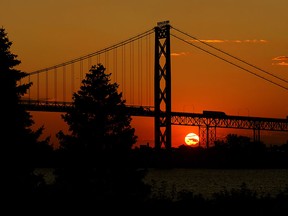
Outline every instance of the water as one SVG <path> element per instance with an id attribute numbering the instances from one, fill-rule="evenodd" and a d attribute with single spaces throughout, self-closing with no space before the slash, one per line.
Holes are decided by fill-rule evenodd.
<path id="1" fill-rule="evenodd" d="M 246 183 L 247 188 L 257 192 L 258 195 L 268 195 L 275 196 L 282 190 L 288 188 L 288 169 L 210 169 L 194 169 L 177 168 L 173 169 L 149 169 L 144 181 L 152 186 L 152 193 L 156 194 L 160 191 L 166 190 L 167 195 L 184 190 L 190 191 L 196 194 L 200 193 L 205 197 L 209 197 L 214 193 L 216 193 L 224 189 L 240 188 L 243 183 Z M 55 180 L 55 176 L 53 174 L 53 169 L 44 168 L 35 170 L 35 174 L 42 174 L 47 184 L 53 184 Z"/>
<path id="2" fill-rule="evenodd" d="M 149 169 L 144 181 L 152 186 L 152 192 L 157 193 L 165 187 L 167 194 L 171 193 L 172 191 L 177 192 L 184 190 L 189 190 L 196 194 L 200 193 L 205 197 L 209 197 L 214 193 L 218 192 L 224 189 L 240 188 L 243 183 L 246 183 L 247 188 L 257 192 L 258 195 L 268 195 L 275 196 L 280 191 L 288 187 L 288 169 L 247 169 L 242 170 L 230 169 L 168 169 L 164 170 L 158 169 Z"/>

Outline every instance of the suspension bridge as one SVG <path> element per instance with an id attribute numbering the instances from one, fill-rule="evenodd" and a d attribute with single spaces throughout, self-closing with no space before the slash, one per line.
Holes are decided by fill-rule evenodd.
<path id="1" fill-rule="evenodd" d="M 276 76 L 262 69 L 208 44 L 170 25 L 169 21 L 158 22 L 156 27 L 121 42 L 95 52 L 49 67 L 29 73 L 21 82 L 32 82 L 33 86 L 29 90 L 28 94 L 20 102 L 30 111 L 65 112 L 71 108 L 72 104 L 72 94 L 79 89 L 86 72 L 94 65 L 99 63 L 103 64 L 106 69 L 107 73 L 111 73 L 111 81 L 119 84 L 119 91 L 123 92 L 123 97 L 126 101 L 127 111 L 133 116 L 154 117 L 154 140 L 156 149 L 164 148 L 169 149 L 172 147 L 172 139 L 171 126 L 176 125 L 195 126 L 199 127 L 200 142 L 206 146 L 207 148 L 212 145 L 216 138 L 216 128 L 228 128 L 253 130 L 253 137 L 255 142 L 260 141 L 260 130 L 288 132 L 288 118 L 274 118 L 228 115 L 224 112 L 205 110 L 201 113 L 177 112 L 172 111 L 171 106 L 171 52 L 170 48 L 171 44 L 170 38 L 172 37 L 190 46 L 192 46 L 227 63 L 239 68 L 263 80 L 286 90 L 288 90 L 286 86 L 269 79 L 225 58 L 215 54 L 191 42 L 191 40 L 197 41 L 224 54 L 250 66 L 287 84 L 287 80 Z"/>

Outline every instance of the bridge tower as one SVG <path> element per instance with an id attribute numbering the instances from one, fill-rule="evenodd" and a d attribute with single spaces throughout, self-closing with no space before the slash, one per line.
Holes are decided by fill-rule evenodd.
<path id="1" fill-rule="evenodd" d="M 171 70 L 170 35 L 170 28 L 169 21 L 164 21 L 162 22 L 158 22 L 155 28 L 155 50 L 154 85 L 154 95 L 155 117 L 154 123 L 155 137 L 155 148 L 159 150 L 163 145 L 167 149 L 171 149 L 171 86 Z"/>

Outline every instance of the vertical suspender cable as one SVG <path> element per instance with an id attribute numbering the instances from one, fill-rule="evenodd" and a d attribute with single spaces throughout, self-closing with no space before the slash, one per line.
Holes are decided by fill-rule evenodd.
<path id="1" fill-rule="evenodd" d="M 142 75 L 143 71 L 142 70 L 143 63 L 142 65 L 143 58 L 142 60 L 143 56 L 142 58 L 142 38 L 138 39 L 140 40 L 140 101 L 141 101 L 140 105 L 143 105 L 143 99 L 142 101 L 143 97 L 143 82 L 142 77 L 143 79 Z"/>
<path id="2" fill-rule="evenodd" d="M 146 56 L 146 60 L 145 63 L 146 61 L 145 65 L 146 65 L 144 73 L 145 74 L 146 84 L 146 105 L 150 104 L 149 103 L 149 99 L 148 88 L 149 79 L 148 81 L 148 70 L 149 66 L 148 61 L 148 37 L 147 35 L 145 39 L 146 43 L 146 53 L 145 51 Z"/>
<path id="3" fill-rule="evenodd" d="M 142 93 L 144 94 L 143 90 L 142 81 L 144 81 L 144 85 L 146 80 L 142 80 L 142 74 L 143 70 L 142 65 L 142 44 L 141 39 L 146 36 L 151 34 L 152 30 L 151 28 L 150 30 L 109 47 L 96 52 L 91 53 L 87 55 L 59 64 L 39 70 L 30 73 L 30 75 L 35 74 L 37 77 L 37 95 L 38 101 L 40 98 L 40 73 L 47 71 L 46 72 L 46 97 L 49 98 L 49 77 L 48 72 L 54 70 L 54 83 L 55 81 L 54 90 L 54 96 L 56 101 L 58 92 L 57 85 L 61 83 L 61 79 L 57 78 L 57 68 L 63 67 L 63 100 L 66 100 L 66 95 L 67 91 L 66 84 L 66 65 L 71 65 L 72 71 L 75 72 L 74 63 L 79 62 L 80 64 L 80 77 L 81 83 L 84 76 L 83 71 L 84 64 L 83 60 L 88 59 L 88 67 L 90 67 L 92 61 L 91 57 L 96 56 L 99 63 L 101 59 L 101 54 L 105 52 L 105 59 L 108 66 L 109 64 L 109 59 L 108 52 L 113 49 L 114 53 L 114 59 L 112 60 L 114 65 L 112 72 L 114 73 L 115 81 L 117 83 L 119 77 L 121 80 L 121 74 L 118 78 L 118 64 L 117 57 L 118 59 L 117 48 L 122 46 L 122 50 L 123 54 L 122 59 L 122 69 L 123 73 L 122 76 L 123 88 L 126 89 L 127 87 L 126 81 L 128 75 L 125 74 L 127 58 L 126 55 L 126 51 L 124 46 L 129 43 L 132 43 L 138 39 L 138 62 L 134 54 L 134 49 L 136 49 L 133 44 L 131 46 L 131 66 L 130 64 L 131 72 L 130 70 L 131 76 L 130 75 L 131 82 L 131 87 L 132 91 L 130 93 L 132 101 L 134 99 L 134 95 L 138 93 L 138 104 L 142 104 Z M 75 85 L 75 80 L 71 83 L 71 87 L 74 91 Z M 138 74 L 134 73 L 137 62 L 138 64 Z M 137 86 L 136 78 L 138 78 L 138 90 L 135 89 L 135 82 Z M 71 79 L 75 78 L 73 73 Z M 29 93 L 31 98 L 31 91 L 30 93 Z M 127 93 L 124 89 L 125 93 Z"/>
<path id="4" fill-rule="evenodd" d="M 80 85 L 83 79 L 83 60 L 81 60 L 80 63 L 80 75 L 79 73 L 80 77 Z"/>
<path id="5" fill-rule="evenodd" d="M 54 101 L 57 101 L 57 68 L 54 68 Z"/>
<path id="6" fill-rule="evenodd" d="M 122 89 L 123 95 L 123 97 L 126 101 L 126 85 L 125 81 L 126 83 L 125 78 L 125 45 L 123 45 L 122 48 L 122 87 L 123 91 Z"/>
<path id="7" fill-rule="evenodd" d="M 151 36 L 149 33 L 149 47 L 148 51 L 149 49 L 148 54 L 149 64 L 148 79 L 149 77 L 148 81 L 149 80 L 148 84 L 149 94 L 149 104 L 152 105 L 153 105 L 153 101 L 152 94 L 151 90 L 152 90 L 151 86 L 153 86 L 152 83 L 153 85 L 152 73 L 153 69 L 152 71 L 151 56 Z"/>
<path id="8" fill-rule="evenodd" d="M 46 87 L 45 92 L 46 90 L 46 99 L 45 99 L 47 103 L 47 101 L 49 96 L 48 95 L 48 86 L 49 88 L 48 79 L 48 71 L 47 69 L 45 73 L 46 77 L 45 80 L 46 78 L 45 82 L 46 80 Z"/>
<path id="9" fill-rule="evenodd" d="M 39 79 L 39 73 L 37 73 L 37 99 L 39 102 L 39 90 L 40 92 L 39 86 L 40 88 Z"/>
<path id="10" fill-rule="evenodd" d="M 28 98 L 30 102 L 31 99 L 31 88 L 28 88 Z M 30 81 L 31 77 L 29 73 L 28 78 L 28 83 L 32 82 Z"/>
<path id="11" fill-rule="evenodd" d="M 88 72 L 90 70 L 91 66 L 91 58 L 93 57 L 89 57 L 88 60 Z"/>
<path id="12" fill-rule="evenodd" d="M 106 51 L 105 54 L 105 61 L 104 59 L 105 68 L 109 70 L 107 71 L 110 71 L 109 66 L 109 51 Z"/>
<path id="13" fill-rule="evenodd" d="M 131 66 L 130 64 L 131 70 L 130 69 L 131 76 L 130 76 L 131 78 L 131 104 L 134 105 L 134 82 L 135 84 L 134 77 L 134 70 L 135 72 L 134 67 L 134 42 L 133 42 L 129 45 L 131 45 L 131 52 L 130 54 L 131 56 L 130 60 L 131 64 L 130 62 Z"/>
<path id="14" fill-rule="evenodd" d="M 63 83 L 62 81 L 63 85 L 63 101 L 65 104 L 66 100 L 66 81 L 65 83 L 66 79 L 66 67 L 64 64 L 63 69 Z"/>
<path id="15" fill-rule="evenodd" d="M 74 63 L 72 63 L 71 66 L 71 91 L 73 95 L 73 93 L 75 88 L 74 83 L 74 72 L 75 74 L 74 67 Z"/>
<path id="16" fill-rule="evenodd" d="M 96 62 L 97 64 L 101 63 L 100 60 L 100 54 L 99 54 L 97 55 L 96 56 Z"/>
<path id="17" fill-rule="evenodd" d="M 140 41 L 138 38 L 138 74 L 137 72 L 138 76 L 138 105 L 141 105 L 141 99 L 140 101 L 141 97 L 141 91 L 140 84 L 141 86 L 140 73 Z"/>
<path id="18" fill-rule="evenodd" d="M 115 76 L 115 82 L 117 82 L 117 48 L 115 48 L 113 53 L 114 55 L 113 61 L 114 65 L 113 68 Z"/>

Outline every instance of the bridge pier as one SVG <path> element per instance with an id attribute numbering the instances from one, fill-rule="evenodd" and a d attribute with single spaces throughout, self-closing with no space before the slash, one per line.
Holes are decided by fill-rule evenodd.
<path id="1" fill-rule="evenodd" d="M 199 138 L 200 136 L 199 146 L 205 145 L 206 148 L 208 148 L 213 145 L 216 139 L 216 127 L 212 127 L 208 125 L 204 125 L 206 126 L 199 126 Z"/>

